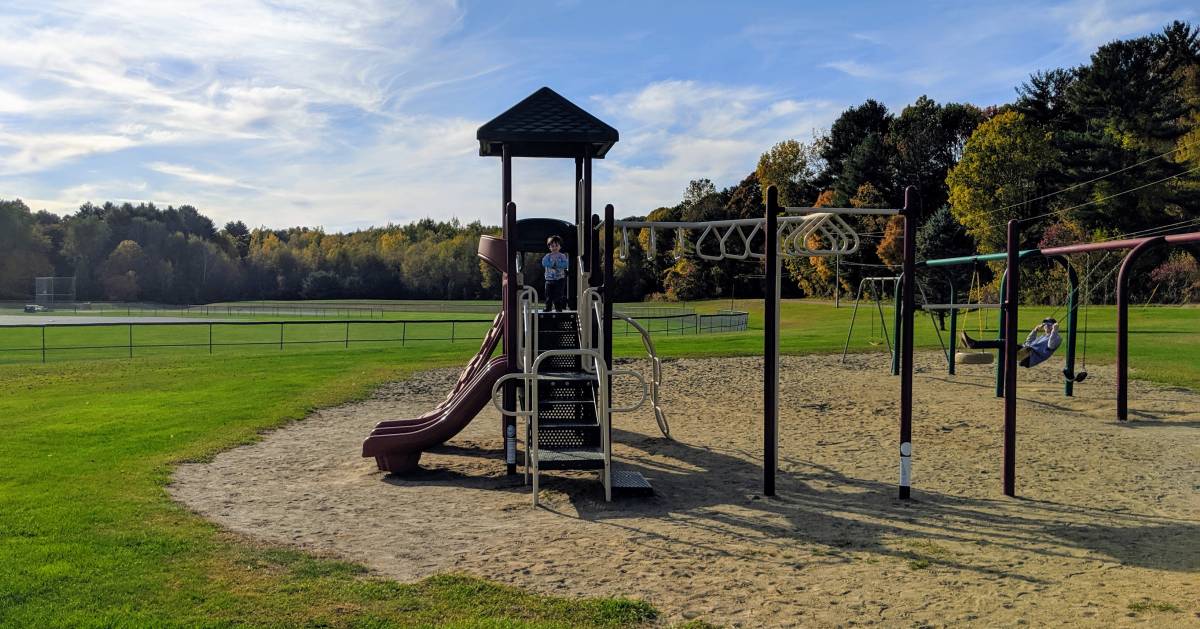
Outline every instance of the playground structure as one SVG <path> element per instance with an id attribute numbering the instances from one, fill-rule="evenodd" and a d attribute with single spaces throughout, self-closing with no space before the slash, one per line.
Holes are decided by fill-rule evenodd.
<path id="1" fill-rule="evenodd" d="M 860 246 L 857 234 L 840 216 L 847 214 L 898 214 L 902 210 L 865 210 L 842 208 L 779 208 L 775 188 L 768 189 L 765 218 L 704 222 L 615 221 L 613 206 L 606 205 L 603 220 L 592 212 L 592 159 L 601 159 L 618 139 L 617 131 L 551 90 L 544 87 L 478 129 L 481 156 L 501 157 L 503 222 L 502 237 L 482 236 L 478 256 L 502 273 L 503 307 L 480 350 L 442 404 L 421 418 L 381 421 L 363 443 L 363 457 L 374 457 L 380 470 L 399 473 L 415 470 L 423 451 L 445 442 L 469 423 L 490 397 L 502 414 L 506 472 L 516 474 L 518 442 L 517 419 L 525 419 L 524 462 L 536 505 L 539 473 L 545 469 L 598 469 L 608 501 L 615 490 L 641 494 L 653 490 L 640 474 L 612 470 L 612 414 L 636 409 L 650 398 L 661 433 L 669 437 L 669 426 L 658 401 L 662 367 L 649 334 L 631 318 L 621 317 L 641 333 L 652 364 L 649 384 L 639 371 L 612 369 L 613 308 L 608 289 L 612 284 L 617 227 L 621 230 L 623 256 L 628 250 L 631 229 L 675 229 L 680 256 L 691 250 L 704 259 L 765 260 L 769 327 L 766 347 L 764 441 L 765 452 L 764 493 L 774 496 L 777 461 L 779 284 L 781 256 L 821 256 L 853 253 Z M 575 159 L 575 225 L 552 219 L 518 219 L 512 188 L 513 157 L 564 158 Z M 573 258 L 567 312 L 546 312 L 536 307 L 537 290 L 523 284 L 523 253 L 542 251 L 547 235 L 564 237 L 564 252 Z M 612 404 L 613 377 L 632 377 L 642 385 L 642 399 L 629 406 Z M 502 345 L 502 356 L 489 360 L 497 345 Z"/>
<path id="2" fill-rule="evenodd" d="M 1127 296 L 1130 267 L 1143 252 L 1154 246 L 1200 242 L 1200 233 L 1095 243 L 1020 251 L 1018 221 L 1010 222 L 1006 253 L 917 262 L 914 255 L 919 206 L 910 186 L 902 209 L 780 207 L 775 186 L 767 187 L 764 218 L 696 222 L 616 221 L 612 204 L 605 206 L 603 218 L 592 213 L 592 159 L 602 159 L 618 138 L 617 131 L 551 90 L 542 88 L 479 129 L 480 155 L 501 157 L 503 236 L 481 238 L 478 255 L 502 274 L 503 308 L 485 342 L 442 405 L 418 419 L 381 421 L 363 444 L 363 457 L 375 457 L 380 470 L 402 473 L 416 468 L 421 452 L 444 442 L 466 426 L 490 399 L 501 413 L 506 472 L 516 475 L 519 445 L 536 506 L 540 471 L 555 469 L 598 470 L 608 501 L 616 493 L 645 494 L 653 490 L 640 474 L 612 469 L 612 414 L 636 410 L 650 398 L 661 433 L 669 437 L 669 427 L 659 401 L 661 365 L 648 332 L 624 316 L 642 335 L 653 367 L 650 382 L 638 371 L 612 369 L 613 304 L 609 298 L 615 256 L 627 256 L 632 230 L 650 230 L 650 254 L 655 254 L 657 230 L 675 230 L 675 256 L 694 254 L 701 259 L 761 261 L 764 267 L 763 495 L 775 496 L 778 459 L 780 292 L 782 257 L 848 255 L 858 250 L 860 238 L 840 216 L 867 214 L 904 217 L 902 271 L 895 281 L 896 312 L 892 330 L 892 373 L 900 376 L 898 497 L 906 500 L 911 494 L 913 383 L 913 332 L 915 312 L 949 311 L 951 326 L 947 369 L 954 374 L 957 315 L 963 310 L 991 307 L 1001 310 L 1001 339 L 1017 339 L 1020 261 L 1042 259 L 1062 265 L 1068 276 L 1068 336 L 1063 376 L 1066 396 L 1082 378 L 1075 370 L 1078 277 L 1066 256 L 1093 251 L 1129 249 L 1118 276 L 1118 419 L 1127 419 Z M 512 188 L 513 157 L 568 158 L 575 161 L 575 222 L 541 218 L 518 219 Z M 952 285 L 949 304 L 917 303 L 917 268 L 1001 261 L 1006 262 L 1002 304 L 956 304 Z M 563 250 L 572 260 L 567 312 L 545 312 L 537 307 L 537 289 L 523 284 L 523 254 L 544 252 L 545 238 L 553 233 L 564 239 Z M 1004 396 L 1003 493 L 1015 496 L 1016 351 L 999 351 L 996 394 Z M 639 382 L 643 394 L 637 403 L 618 407 L 612 400 L 613 377 L 630 377 Z M 524 441 L 518 439 L 518 420 L 524 420 Z M 497 346 L 503 347 L 501 357 L 488 360 Z"/>

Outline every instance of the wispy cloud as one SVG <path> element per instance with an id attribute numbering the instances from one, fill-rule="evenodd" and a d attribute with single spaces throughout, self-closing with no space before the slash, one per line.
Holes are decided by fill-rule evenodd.
<path id="1" fill-rule="evenodd" d="M 1155 30 L 1175 19 L 1186 19 L 1196 14 L 1195 9 L 1181 13 L 1176 9 L 1168 10 L 1155 7 L 1149 3 L 1142 2 L 1130 4 L 1103 0 L 1080 0 L 1055 7 L 1049 14 L 1065 25 L 1067 35 L 1081 50 L 1090 51 L 1110 41 Z"/>
<path id="2" fill-rule="evenodd" d="M 604 98 L 605 110 L 620 127 L 628 130 L 621 141 L 629 144 L 614 152 L 604 171 L 608 176 L 597 180 L 599 186 L 626 214 L 644 213 L 656 207 L 677 204 L 688 181 L 702 177 L 711 178 L 719 187 L 736 184 L 754 169 L 759 155 L 773 144 L 788 139 L 811 141 L 814 132 L 827 126 L 837 113 L 837 107 L 829 101 L 801 101 L 789 98 L 762 86 L 737 86 L 689 81 L 663 81 L 651 84 L 641 89 Z"/>

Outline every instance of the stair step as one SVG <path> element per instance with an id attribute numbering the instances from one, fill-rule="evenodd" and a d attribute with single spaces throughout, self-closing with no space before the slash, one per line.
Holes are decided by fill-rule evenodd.
<path id="1" fill-rule="evenodd" d="M 559 403 L 542 401 L 538 406 L 539 426 L 543 426 L 547 423 L 579 423 L 584 422 L 597 423 L 596 409 L 594 403 L 590 401 L 582 403 Z"/>
<path id="2" fill-rule="evenodd" d="M 572 450 L 584 448 L 599 448 L 601 437 L 598 425 L 579 424 L 569 425 L 547 426 L 540 426 L 537 440 L 539 448 L 542 452 Z"/>
<path id="3" fill-rule="evenodd" d="M 604 454 L 598 449 L 548 450 L 538 450 L 538 465 L 540 470 L 588 470 L 604 468 Z"/>
<path id="4" fill-rule="evenodd" d="M 539 376 L 543 376 L 542 381 L 544 383 L 548 381 L 583 381 L 598 382 L 598 378 L 595 374 L 584 372 L 581 370 L 573 370 L 561 371 L 545 369 L 539 372 Z"/>
<path id="5" fill-rule="evenodd" d="M 635 497 L 654 495 L 654 489 L 647 479 L 639 472 L 629 470 L 613 469 L 611 475 L 613 495 Z"/>

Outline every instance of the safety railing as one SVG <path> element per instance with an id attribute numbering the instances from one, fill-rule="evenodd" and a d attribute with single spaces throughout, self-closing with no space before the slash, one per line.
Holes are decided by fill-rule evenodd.
<path id="1" fill-rule="evenodd" d="M 606 502 L 612 499 L 611 465 L 612 461 L 610 435 L 611 417 L 614 412 L 629 412 L 641 407 L 647 397 L 646 383 L 641 374 L 631 370 L 608 370 L 601 353 L 591 349 L 556 349 L 543 351 L 534 359 L 530 372 L 508 374 L 497 380 L 492 391 L 492 404 L 501 414 L 521 418 L 527 418 L 530 423 L 530 438 L 526 446 L 527 462 L 532 488 L 532 502 L 535 507 L 539 504 L 539 412 L 537 401 L 540 381 L 591 380 L 604 384 L 611 377 L 630 375 L 638 379 L 642 388 L 642 395 L 637 404 L 621 407 L 613 407 L 610 402 L 608 386 L 597 386 L 596 415 L 598 419 L 603 463 L 602 481 L 605 489 Z M 547 359 L 562 356 L 577 356 L 590 361 L 594 374 L 540 374 L 541 363 Z M 519 381 L 530 384 L 530 400 L 526 409 L 505 409 L 498 397 L 509 381 Z"/>
<path id="2" fill-rule="evenodd" d="M 650 333 L 635 320 L 621 313 L 614 313 L 616 317 L 620 318 L 639 332 L 651 363 L 651 380 L 650 397 L 656 421 L 660 430 L 665 437 L 670 438 L 670 431 L 669 424 L 660 403 L 660 390 L 662 382 L 662 363 L 658 356 Z"/>
<path id="3" fill-rule="evenodd" d="M 288 346 L 341 345 L 345 348 L 366 344 L 397 344 L 401 346 L 429 341 L 452 342 L 484 339 L 491 321 L 484 319 L 377 319 L 366 320 L 202 321 L 49 323 L 0 325 L 0 356 L 25 355 L 46 362 L 48 357 L 65 352 L 90 352 L 91 357 L 107 357 L 115 351 L 132 358 L 139 350 L 189 349 L 206 350 L 210 355 L 218 348 L 241 347 L 277 347 L 282 351 Z"/>

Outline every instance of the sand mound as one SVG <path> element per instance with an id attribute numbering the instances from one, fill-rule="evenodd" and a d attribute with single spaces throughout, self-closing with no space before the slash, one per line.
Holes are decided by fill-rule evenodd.
<path id="1" fill-rule="evenodd" d="M 648 410 L 616 416 L 615 451 L 624 466 L 643 472 L 656 487 L 657 497 L 606 503 L 593 474 L 550 473 L 543 478 L 543 509 L 533 509 L 522 479 L 503 476 L 499 416 L 488 410 L 452 442 L 423 458 L 424 472 L 404 479 L 384 475 L 358 453 L 362 438 L 381 419 L 415 416 L 439 402 L 458 370 L 436 370 L 382 387 L 371 400 L 321 411 L 253 445 L 222 453 L 210 464 L 181 466 L 170 491 L 176 498 L 230 530 L 264 540 L 337 554 L 404 581 L 443 571 L 460 571 L 552 594 L 627 596 L 648 599 L 672 621 L 695 617 L 739 626 L 922 625 L 1152 622 L 1156 626 L 1200 623 L 1200 394 L 1134 382 L 1130 391 L 1132 423 L 1115 422 L 1113 369 L 1094 366 L 1076 398 L 1063 398 L 1055 367 L 1022 371 L 1016 500 L 1000 492 L 1001 401 L 993 397 L 990 367 L 961 367 L 959 376 L 947 377 L 937 353 L 917 358 L 914 422 L 914 501 L 896 501 L 898 380 L 888 375 L 884 356 L 786 358 L 782 368 L 779 498 L 761 498 L 761 359 L 677 360 L 665 364 L 665 402 L 675 441 L 662 439 Z M 1181 611 L 1143 611 L 1129 607 L 1148 600 L 1176 605 Z"/>

